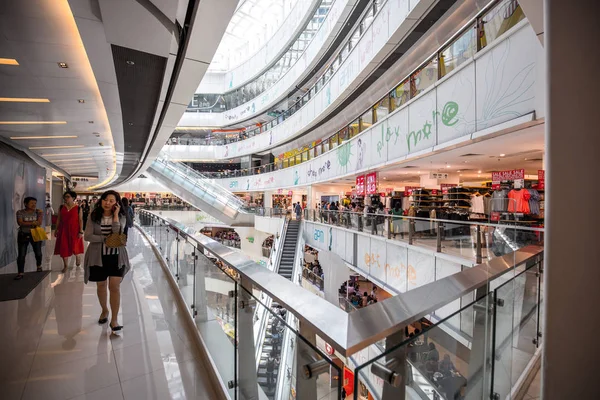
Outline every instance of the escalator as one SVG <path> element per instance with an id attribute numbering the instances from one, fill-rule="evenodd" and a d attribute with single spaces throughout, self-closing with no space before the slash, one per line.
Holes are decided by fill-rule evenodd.
<path id="1" fill-rule="evenodd" d="M 285 330 L 284 325 L 270 313 L 268 320 L 258 367 L 258 382 L 269 400 L 275 399 L 277 378 L 282 369 L 280 368 L 281 361 L 283 334 Z M 277 273 L 289 280 L 292 280 L 293 271 L 297 244 L 298 242 L 300 225 L 299 221 L 290 220 L 286 222 L 281 252 L 279 256 Z M 275 310 L 284 321 L 286 318 L 286 310 L 279 307 L 276 301 L 272 301 L 271 309 Z M 271 373 L 272 378 L 268 378 Z"/>
<path id="2" fill-rule="evenodd" d="M 148 169 L 147 173 L 182 199 L 229 226 L 254 226 L 254 215 L 249 207 L 238 197 L 202 174 L 184 164 L 170 160 L 166 155 L 160 154 Z"/>

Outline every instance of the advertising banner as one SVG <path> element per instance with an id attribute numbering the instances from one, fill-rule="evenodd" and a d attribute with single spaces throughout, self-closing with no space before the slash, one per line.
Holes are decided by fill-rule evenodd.
<path id="1" fill-rule="evenodd" d="M 377 172 L 371 172 L 373 173 L 366 174 L 366 191 L 367 195 L 370 195 L 377 194 Z"/>
<path id="2" fill-rule="evenodd" d="M 361 175 L 356 177 L 356 184 L 355 189 L 357 197 L 358 196 L 364 196 L 365 194 L 365 175 Z"/>
<path id="3" fill-rule="evenodd" d="M 445 183 L 441 184 L 441 188 L 442 194 L 448 194 L 449 188 L 452 188 L 457 186 L 457 184 L 443 184 Z"/>
<path id="4" fill-rule="evenodd" d="M 413 186 L 405 186 L 405 188 L 404 192 L 405 196 L 409 196 L 412 195 L 413 191 L 416 189 L 421 189 L 421 187 Z"/>
<path id="5" fill-rule="evenodd" d="M 517 169 L 513 170 L 500 171 L 492 172 L 492 189 L 496 190 L 500 188 L 500 183 L 504 181 L 515 181 L 518 186 L 522 188 L 525 175 L 525 169 Z"/>
<path id="6" fill-rule="evenodd" d="M 544 190 L 545 188 L 545 170 L 538 170 L 538 190 Z"/>

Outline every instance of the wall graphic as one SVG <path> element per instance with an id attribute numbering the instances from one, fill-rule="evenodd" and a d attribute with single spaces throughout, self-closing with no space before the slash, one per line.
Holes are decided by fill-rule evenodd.
<path id="1" fill-rule="evenodd" d="M 444 80 L 433 86 L 425 93 L 337 148 L 295 167 L 261 175 L 262 181 L 252 178 L 246 190 L 256 190 L 286 188 L 295 185 L 307 185 L 349 175 L 354 175 L 387 162 L 395 162 L 399 159 L 449 141 L 535 111 L 535 97 L 544 93 L 535 93 L 535 78 L 534 71 L 536 55 L 532 49 L 543 51 L 533 32 L 524 24 L 501 42 L 484 52 Z M 228 189 L 237 179 L 216 180 Z M 292 170 L 299 171 L 297 180 Z"/>
<path id="2" fill-rule="evenodd" d="M 37 198 L 37 207 L 43 210 L 45 201 L 45 169 L 36 164 L 24 154 L 14 150 L 6 145 L 0 143 L 0 170 L 2 174 L 0 181 L 0 192 L 3 199 L 0 203 L 0 267 L 4 267 L 17 259 L 17 245 L 16 241 L 17 233 L 16 212 L 24 207 L 23 202 L 24 198 L 30 196 Z"/>

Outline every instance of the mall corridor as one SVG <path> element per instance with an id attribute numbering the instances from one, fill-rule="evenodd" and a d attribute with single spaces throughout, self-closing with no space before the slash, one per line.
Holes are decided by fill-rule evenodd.
<path id="1" fill-rule="evenodd" d="M 94 283 L 83 284 L 83 269 L 71 266 L 66 274 L 59 273 L 62 263 L 58 256 L 45 259 L 45 269 L 51 262 L 52 272 L 23 300 L 0 302 L 0 316 L 4 325 L 0 332 L 0 352 L 2 359 L 12 361 L 0 363 L 0 397 L 4 400 L 35 399 L 53 400 L 66 399 L 148 399 L 185 398 L 208 399 L 216 398 L 204 378 L 206 368 L 199 360 L 194 342 L 188 333 L 164 273 L 151 247 L 137 230 L 131 230 L 128 247 L 132 268 L 121 286 L 122 296 L 119 320 L 125 327 L 119 336 L 111 335 L 107 324 L 99 326 L 97 322 L 100 311 Z M 26 271 L 33 269 L 35 264 L 29 260 Z"/>

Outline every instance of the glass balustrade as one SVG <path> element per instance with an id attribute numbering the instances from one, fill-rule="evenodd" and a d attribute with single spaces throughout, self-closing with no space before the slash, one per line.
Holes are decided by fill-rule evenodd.
<path id="1" fill-rule="evenodd" d="M 527 246 L 489 261 L 369 306 L 357 309 L 343 297 L 339 303 L 348 313 L 338 308 L 324 310 L 328 302 L 237 253 L 179 223 L 145 210 L 138 210 L 136 223 L 160 254 L 171 277 L 172 288 L 178 291 L 211 358 L 215 371 L 230 399 L 264 398 L 271 399 L 342 399 L 344 391 L 347 399 L 378 398 L 383 400 L 412 399 L 512 398 L 519 381 L 537 356 L 542 345 L 543 265 L 543 249 L 537 246 Z M 336 221 L 352 222 L 339 216 Z"/>

